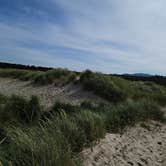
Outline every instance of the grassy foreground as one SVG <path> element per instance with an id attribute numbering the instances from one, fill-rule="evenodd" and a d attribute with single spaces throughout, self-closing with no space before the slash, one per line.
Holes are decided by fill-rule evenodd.
<path id="1" fill-rule="evenodd" d="M 106 105 L 101 104 L 97 105 L 94 105 L 90 103 L 83 103 L 79 106 L 73 106 L 69 104 L 56 103 L 50 112 L 43 112 L 43 111 L 36 97 L 32 97 L 29 101 L 17 96 L 14 96 L 7 98 L 1 95 L 0 100 L 0 161 L 3 166 L 42 166 L 46 165 L 50 166 L 55 165 L 59 166 L 74 165 L 81 165 L 81 161 L 78 154 L 86 147 L 94 145 L 99 139 L 104 137 L 106 132 L 120 132 L 127 126 L 133 125 L 140 121 L 155 120 L 165 122 L 164 114 L 158 105 L 146 100 L 136 102 L 132 100 L 129 100 L 117 105 L 110 104 Z"/>

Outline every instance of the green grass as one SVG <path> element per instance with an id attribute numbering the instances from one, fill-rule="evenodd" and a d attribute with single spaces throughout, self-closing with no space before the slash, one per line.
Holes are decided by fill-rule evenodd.
<path id="1" fill-rule="evenodd" d="M 0 77 L 8 77 L 22 80 L 23 81 L 30 81 L 35 84 L 40 85 L 54 84 L 59 85 L 64 85 L 71 82 L 75 80 L 76 76 L 76 73 L 68 70 L 66 69 L 54 69 L 46 71 L 47 72 L 37 71 L 26 70 L 18 69 L 0 69 Z"/>
<path id="2" fill-rule="evenodd" d="M 82 84 L 85 89 L 92 91 L 97 95 L 111 102 L 115 103 L 122 102 L 130 98 L 136 101 L 141 99 L 144 98 L 158 103 L 159 104 L 165 105 L 166 101 L 166 87 L 156 84 L 152 82 L 130 81 L 120 78 L 116 76 L 113 76 L 100 73 L 94 73 L 88 70 L 80 74 L 66 69 L 55 69 L 49 70 L 45 72 L 37 71 L 26 70 L 16 69 L 0 69 L 0 77 L 7 77 L 16 78 L 22 80 L 26 80 L 30 81 L 34 84 L 39 85 L 43 85 L 54 84 L 60 86 L 62 86 L 72 82 L 73 83 L 77 81 L 76 80 L 77 76 L 80 76 L 80 80 L 76 82 L 79 83 Z"/>
<path id="3" fill-rule="evenodd" d="M 86 71 L 81 74 L 80 82 L 83 86 L 86 89 L 92 91 L 96 94 L 102 97 L 111 102 L 115 103 L 124 101 L 130 98 L 136 101 L 144 98 L 151 101 L 152 102 L 156 102 L 161 105 L 165 105 L 166 103 L 166 87 L 159 85 L 156 84 L 152 82 L 131 81 L 125 80 L 125 79 L 114 76 L 101 74 L 102 73 L 94 73 L 90 71 Z"/>
<path id="4" fill-rule="evenodd" d="M 38 98 L 34 96 L 32 96 L 30 100 L 27 100 L 21 97 L 13 95 L 14 96 L 9 97 L 4 100 L 1 101 L 5 101 L 0 105 L 0 115 L 1 113 L 0 123 L 4 124 L 13 122 L 17 122 L 25 124 L 29 124 L 34 123 L 34 122 L 39 120 L 41 113 L 42 108 L 41 107 L 39 103 Z"/>
<path id="5" fill-rule="evenodd" d="M 80 81 L 87 90 L 91 90 L 96 94 L 110 101 L 115 102 L 119 102 L 124 100 L 125 98 L 125 93 L 122 92 L 124 91 L 120 89 L 114 82 L 111 78 L 105 75 L 97 73 L 93 73 L 89 71 L 84 71 L 86 72 L 82 73 Z"/>
<path id="6" fill-rule="evenodd" d="M 37 84 L 42 85 L 51 84 L 53 83 L 59 85 L 63 85 L 73 81 L 75 79 L 76 75 L 75 73 L 70 71 L 66 69 L 52 69 L 54 70 L 50 70 L 37 76 L 36 78 L 35 76 L 34 83 Z"/>
<path id="7" fill-rule="evenodd" d="M 106 105 L 100 104 L 95 106 L 89 103 L 84 103 L 80 106 L 73 106 L 68 104 L 56 103 L 49 115 L 42 112 L 41 119 L 36 115 L 34 119 L 37 123 L 33 123 L 28 119 L 28 125 L 27 122 L 27 117 L 21 115 L 31 115 L 36 112 L 40 112 L 39 105 L 36 98 L 32 97 L 32 99 L 28 101 L 15 96 L 8 99 L 3 107 L 4 110 L 0 111 L 0 118 L 1 122 L 4 120 L 2 115 L 6 112 L 8 112 L 10 118 L 6 119 L 6 125 L 2 124 L 0 126 L 0 137 L 2 141 L 5 137 L 5 141 L 1 143 L 0 150 L 0 160 L 4 165 L 23 166 L 39 166 L 46 165 L 50 166 L 55 165 L 63 166 L 67 165 L 72 166 L 81 164 L 78 154 L 86 147 L 94 145 L 99 139 L 104 137 L 106 132 L 121 132 L 125 127 L 134 125 L 139 122 L 145 122 L 148 120 L 154 120 L 162 122 L 165 122 L 164 114 L 158 105 L 145 100 L 134 102 L 136 101 L 130 100 L 117 105 Z M 6 105 L 10 106 L 6 110 Z M 14 123 L 11 122 L 15 119 Z"/>
<path id="8" fill-rule="evenodd" d="M 28 82 L 28 80 L 31 81 L 39 74 L 44 73 L 40 71 L 37 71 L 25 70 L 19 69 L 0 69 L 0 77 L 5 77 L 9 78 L 7 77 L 18 79 L 25 81 L 27 80 Z"/>
<path id="9" fill-rule="evenodd" d="M 33 96 L 28 100 L 18 96 L 7 97 L 3 95 L 0 95 L 0 162 L 6 166 L 50 166 L 54 165 L 61 166 L 74 166 L 81 165 L 79 154 L 84 148 L 92 146 L 98 142 L 98 140 L 104 137 L 106 132 L 121 132 L 128 126 L 133 126 L 140 122 L 146 124 L 147 121 L 152 120 L 159 121 L 165 124 L 166 120 L 164 114 L 161 110 L 161 106 L 165 105 L 166 97 L 166 91 L 165 87 L 149 82 L 132 82 L 116 77 L 99 73 L 92 73 L 91 71 L 82 72 L 79 82 L 87 89 L 104 98 L 110 102 L 107 104 L 95 104 L 88 102 L 84 102 L 78 106 L 56 102 L 49 112 L 41 107 L 37 97 Z M 73 72 L 62 69 L 51 70 L 46 72 L 42 72 L 18 70 L 13 73 L 6 70 L 5 75 L 0 69 L 0 76 L 16 78 L 23 80 L 28 80 L 38 85 L 55 84 L 62 85 L 74 81 L 77 75 Z"/>

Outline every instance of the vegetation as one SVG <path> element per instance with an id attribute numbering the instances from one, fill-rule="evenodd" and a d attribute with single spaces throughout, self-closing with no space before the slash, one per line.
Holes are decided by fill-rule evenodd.
<path id="1" fill-rule="evenodd" d="M 0 103 L 2 103 L 0 108 L 0 112 L 1 116 L 0 123 L 5 124 L 9 122 L 9 123 L 13 122 L 17 122 L 25 124 L 29 124 L 39 120 L 41 111 L 41 108 L 38 100 L 37 97 L 33 96 L 32 96 L 30 100 L 26 100 L 21 97 L 15 96 L 14 95 L 9 98 L 5 100 L 4 99 L 5 97 L 0 99 L 1 102 Z"/>
<path id="2" fill-rule="evenodd" d="M 8 63 L 0 62 L 0 68 L 5 69 L 10 69 L 8 68 L 15 69 L 21 69 L 26 70 L 41 71 L 47 71 L 52 69 L 52 68 L 37 66 L 24 65 L 20 64 L 14 64 Z"/>
<path id="3" fill-rule="evenodd" d="M 50 70 L 44 73 L 42 73 L 36 77 L 35 76 L 34 83 L 37 84 L 42 85 L 51 84 L 53 83 L 59 85 L 59 84 L 61 85 L 69 83 L 73 81 L 74 81 L 75 77 L 76 79 L 76 75 L 75 73 L 70 71 L 66 69 L 52 69 L 54 70 Z"/>
<path id="4" fill-rule="evenodd" d="M 96 94 L 108 100 L 108 101 L 116 103 L 119 102 L 129 99 L 129 98 L 137 101 L 143 98 L 156 102 L 160 104 L 165 104 L 166 98 L 166 87 L 156 84 L 152 82 L 146 82 L 136 81 L 134 82 L 126 80 L 122 78 L 108 75 L 106 75 L 99 73 L 94 73 L 90 71 L 87 70 L 81 74 L 80 82 L 82 83 L 85 89 L 93 91 Z"/>
<path id="5" fill-rule="evenodd" d="M 54 69 L 43 72 L 43 71 L 24 70 L 21 69 L 0 69 L 0 77 L 8 77 L 18 79 L 25 81 L 30 81 L 34 84 L 41 85 L 54 84 L 52 83 L 59 85 L 63 85 L 71 82 L 75 80 L 76 76 L 76 73 L 68 70 L 66 69 Z"/>
<path id="6" fill-rule="evenodd" d="M 158 105 L 147 100 L 141 100 L 136 102 L 132 100 L 129 100 L 117 105 L 111 104 L 102 104 L 94 105 L 90 103 L 83 103 L 79 106 L 75 106 L 68 104 L 56 103 L 50 112 L 42 112 L 37 97 L 32 97 L 29 101 L 17 96 L 13 96 L 9 98 L 1 98 L 0 121 L 0 160 L 3 165 L 24 166 L 49 165 L 47 166 L 58 165 L 62 166 L 69 165 L 70 166 L 82 164 L 78 155 L 85 147 L 94 145 L 100 138 L 103 138 L 106 132 L 120 132 L 127 126 L 134 125 L 139 122 L 143 122 L 149 120 L 155 120 L 165 122 L 164 114 Z"/>
<path id="7" fill-rule="evenodd" d="M 7 97 L 0 94 L 0 165 L 11 166 L 40 166 L 45 165 L 50 166 L 54 165 L 61 166 L 65 166 L 82 165 L 78 154 L 86 147 L 92 146 L 97 143 L 99 139 L 104 137 L 106 132 L 123 132 L 124 128 L 135 125 L 137 123 L 145 124 L 149 120 L 159 121 L 166 124 L 165 114 L 161 110 L 161 106 L 165 104 L 166 98 L 166 87 L 157 84 L 153 82 L 131 81 L 115 76 L 98 73 L 94 73 L 90 71 L 86 71 L 81 74 L 64 69 L 53 69 L 45 71 L 13 69 L 0 69 L 0 77 L 7 77 L 16 78 L 22 80 L 28 80 L 37 85 L 55 84 L 62 85 L 75 81 L 77 76 L 81 77 L 79 78 L 78 83 L 82 84 L 85 89 L 93 91 L 97 95 L 109 101 L 108 104 L 95 104 L 88 102 L 84 102 L 78 106 L 56 102 L 50 110 L 43 110 L 37 97 L 33 96 L 29 99 L 25 99 L 20 96 L 15 96 Z"/>
<path id="8" fill-rule="evenodd" d="M 109 100 L 110 101 L 114 102 L 123 101 L 125 99 L 125 95 L 121 89 L 117 86 L 111 78 L 111 77 L 97 73 L 93 73 L 90 71 L 86 71 L 81 75 L 81 79 L 80 80 L 83 85 L 87 90 L 91 90 L 95 92 L 94 93 Z"/>
<path id="9" fill-rule="evenodd" d="M 127 75 L 123 74 L 125 75 L 114 75 L 120 77 L 121 77 L 128 80 L 133 81 L 147 81 L 154 82 L 160 85 L 166 86 L 166 77 L 164 76 L 157 75 L 153 76 L 149 75 L 150 76 L 141 76 L 131 75 Z"/>

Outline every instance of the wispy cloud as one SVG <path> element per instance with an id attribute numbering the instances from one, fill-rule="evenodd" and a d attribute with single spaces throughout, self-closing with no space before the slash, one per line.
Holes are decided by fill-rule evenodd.
<path id="1" fill-rule="evenodd" d="M 166 5 L 166 1 L 162 0 L 144 0 L 127 0 L 123 1 L 117 0 L 105 0 L 101 1 L 91 0 L 72 0 L 68 1 L 64 0 L 46 0 L 48 1 L 29 0 L 28 3 L 22 0 L 15 1 L 14 7 L 11 10 L 10 1 L 6 0 L 6 2 L 0 2 L 1 9 L 0 12 L 0 60 L 13 61 L 13 62 L 61 67 L 67 67 L 76 70 L 83 70 L 87 68 L 99 71 L 115 73 L 138 72 L 145 72 L 150 73 L 165 74 L 166 53 L 166 49 L 165 45 L 166 41 L 166 34 L 165 30 L 166 26 L 166 13 L 164 7 Z"/>

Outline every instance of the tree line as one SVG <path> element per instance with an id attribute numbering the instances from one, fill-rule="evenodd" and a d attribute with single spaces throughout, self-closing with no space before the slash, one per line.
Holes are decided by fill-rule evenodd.
<path id="1" fill-rule="evenodd" d="M 39 71 L 47 71 L 51 69 L 52 69 L 54 68 L 45 67 L 30 65 L 26 65 L 18 64 L 10 63 L 0 62 L 0 68 L 9 69 L 9 68 L 18 69 L 30 70 Z"/>

